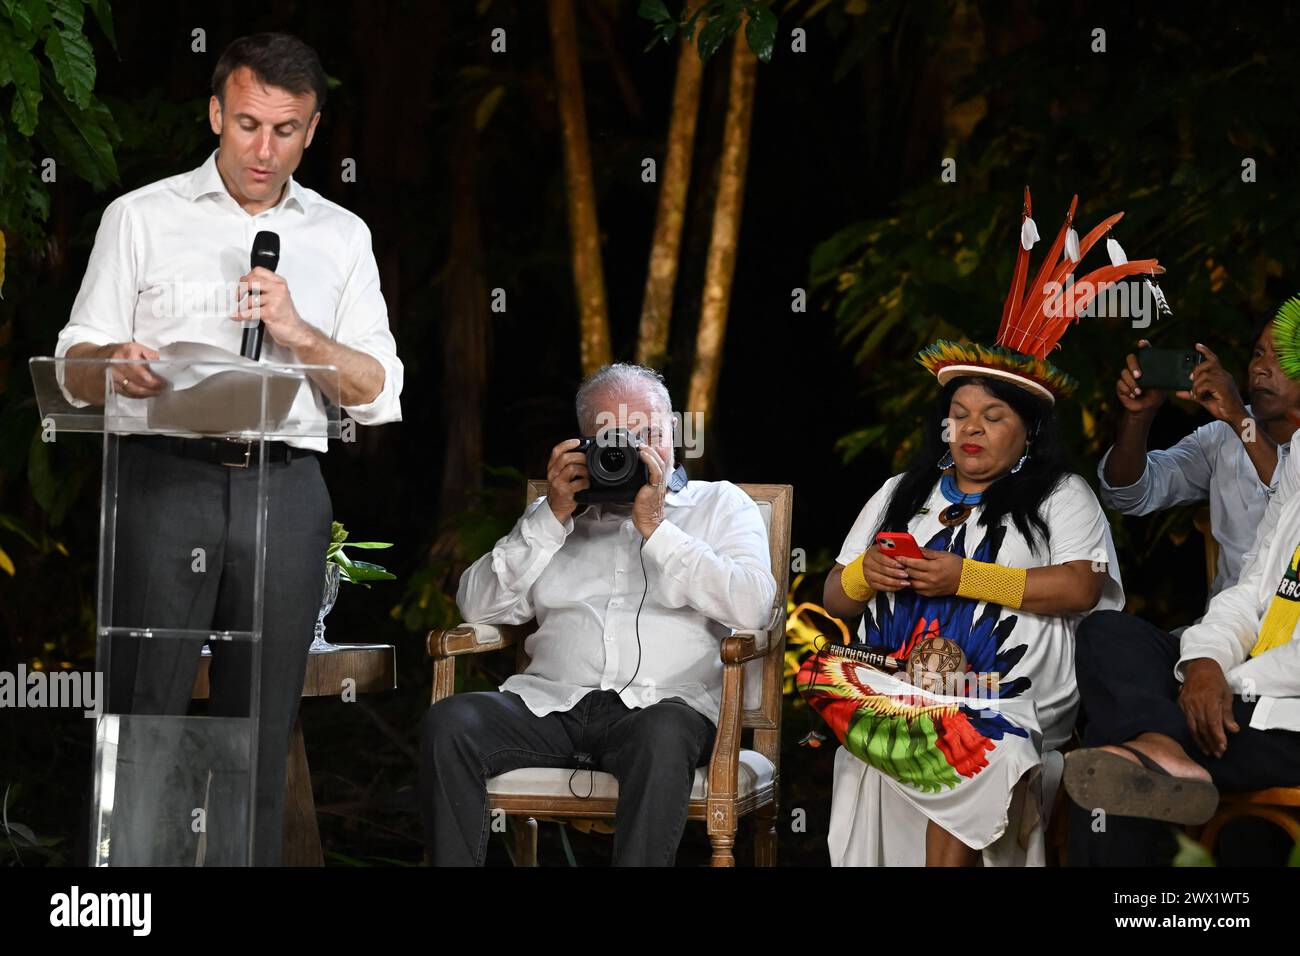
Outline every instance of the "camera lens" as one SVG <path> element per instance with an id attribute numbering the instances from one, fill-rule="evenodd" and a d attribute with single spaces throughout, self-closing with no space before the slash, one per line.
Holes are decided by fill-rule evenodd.
<path id="1" fill-rule="evenodd" d="M 588 451 L 588 467 L 593 479 L 598 483 L 612 485 L 622 483 L 630 477 L 640 458 L 630 447 L 627 434 L 620 429 L 603 436 L 600 442 Z"/>

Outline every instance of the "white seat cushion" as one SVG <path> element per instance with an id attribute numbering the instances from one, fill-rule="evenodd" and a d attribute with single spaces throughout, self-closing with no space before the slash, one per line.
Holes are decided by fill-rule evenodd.
<path id="1" fill-rule="evenodd" d="M 591 773 L 580 771 L 575 775 L 572 769 L 540 768 L 519 768 L 493 777 L 486 782 L 489 794 L 495 796 L 514 796 L 563 797 L 572 796 L 569 782 L 578 795 L 587 796 L 590 788 L 590 796 L 596 798 L 616 798 L 618 794 L 618 782 L 612 774 L 598 771 Z M 744 797 L 772 783 L 775 768 L 766 757 L 757 751 L 742 749 L 739 755 L 738 796 Z M 705 800 L 708 794 L 708 765 L 696 769 L 691 794 L 691 800 Z"/>

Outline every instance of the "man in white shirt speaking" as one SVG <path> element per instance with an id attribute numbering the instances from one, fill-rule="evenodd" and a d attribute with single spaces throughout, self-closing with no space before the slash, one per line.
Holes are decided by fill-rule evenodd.
<path id="1" fill-rule="evenodd" d="M 153 359 L 171 342 L 196 342 L 240 353 L 243 319 L 260 316 L 266 335 L 261 357 L 272 362 L 337 366 L 339 394 L 326 396 L 362 425 L 399 421 L 403 370 L 389 326 L 368 230 L 361 219 L 292 179 L 319 122 L 328 82 L 316 53 L 299 39 L 283 34 L 258 34 L 231 42 L 215 66 L 208 119 L 220 146 L 200 168 L 142 187 L 115 200 L 105 211 L 70 319 L 59 337 L 56 356 Z M 113 624 L 126 627 L 244 630 L 252 607 L 252 515 L 257 485 L 257 446 L 215 438 L 132 436 L 121 440 Z M 321 595 L 333 511 L 316 456 L 327 449 L 323 437 L 268 443 L 267 579 L 262 644 L 254 863 L 278 864 L 286 755 Z M 122 713 L 184 714 L 199 655 L 123 646 L 114 649 L 109 685 L 110 709 Z M 250 678 L 218 660 L 214 646 L 212 705 L 214 712 L 239 711 Z M 159 394 L 164 384 L 144 365 L 118 373 L 114 392 L 129 399 Z M 69 366 L 63 388 L 78 404 L 103 404 L 104 380 Z M 279 234 L 281 255 L 276 270 L 248 267 L 254 237 L 263 230 Z M 120 846 L 115 839 L 113 863 L 150 860 L 149 846 Z M 242 289 L 237 309 L 211 290 Z M 192 554 L 204 548 L 206 572 L 193 573 Z M 299 401 L 322 404 L 316 389 L 303 389 Z"/>
<path id="2" fill-rule="evenodd" d="M 580 505 L 592 485 L 588 456 L 575 437 L 556 445 L 549 459 L 546 495 L 530 504 L 512 530 L 463 574 L 458 591 L 458 607 L 470 623 L 521 624 L 535 618 L 539 627 L 525 642 L 529 665 L 495 691 L 454 694 L 429 708 L 422 731 L 419 793 L 434 865 L 482 865 L 489 835 L 487 778 L 521 767 L 573 768 L 569 789 L 580 796 L 590 792 L 589 770 L 610 772 L 620 783 L 613 860 L 616 865 L 672 865 L 684 826 L 695 769 L 709 760 L 720 707 L 721 679 L 720 640 L 732 630 L 764 627 L 776 598 L 766 530 L 754 501 L 730 482 L 686 481 L 684 470 L 675 467 L 671 402 L 660 376 L 650 369 L 617 363 L 594 372 L 577 391 L 576 404 L 580 434 L 610 441 L 611 428 L 627 428 L 645 472 L 633 502 Z"/>

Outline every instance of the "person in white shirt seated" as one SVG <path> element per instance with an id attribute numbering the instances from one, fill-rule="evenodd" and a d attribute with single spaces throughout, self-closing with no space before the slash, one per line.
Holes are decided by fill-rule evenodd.
<path id="1" fill-rule="evenodd" d="M 1150 427 L 1168 392 L 1142 387 L 1139 357 L 1129 354 L 1115 391 L 1123 410 L 1114 444 L 1098 465 L 1100 498 L 1105 505 L 1127 515 L 1144 515 L 1183 504 L 1208 501 L 1212 533 L 1219 545 L 1217 572 L 1209 590 L 1209 599 L 1236 582 L 1277 482 L 1280 461 L 1289 453 L 1290 437 L 1300 416 L 1300 386 L 1282 374 L 1272 342 L 1272 320 L 1255 329 L 1246 385 L 1250 404 L 1245 404 L 1231 375 L 1206 346 L 1195 346 L 1206 359 L 1195 366 L 1189 390 L 1176 395 L 1196 401 L 1215 418 L 1168 449 L 1147 451 Z"/>
<path id="2" fill-rule="evenodd" d="M 591 792 L 590 770 L 612 773 L 620 783 L 613 856 L 614 865 L 672 865 L 685 823 L 695 769 L 709 760 L 721 703 L 720 640 L 732 630 L 762 628 L 776 599 L 767 533 L 756 504 L 731 482 L 688 481 L 674 459 L 671 401 L 659 373 L 637 366 L 615 363 L 592 373 L 576 394 L 580 435 L 609 439 L 611 426 L 629 429 L 647 479 L 630 503 L 580 504 L 577 497 L 593 488 L 586 454 L 575 437 L 554 446 L 547 470 L 547 494 L 530 504 L 512 530 L 461 577 L 456 601 L 467 622 L 501 624 L 538 623 L 525 645 L 529 664 L 494 691 L 454 694 L 431 707 L 422 725 L 420 804 L 434 865 L 483 865 L 489 833 L 488 778 L 523 767 L 573 768 L 569 789 L 579 796 Z"/>
<path id="3" fill-rule="evenodd" d="M 804 660 L 796 685 L 842 744 L 835 754 L 828 846 L 833 866 L 1026 866 L 1046 863 L 1046 825 L 1061 767 L 1060 750 L 1071 738 L 1078 699 L 1072 664 L 1075 629 L 1090 610 L 1124 606 L 1123 586 L 1105 513 L 1084 479 L 1068 472 L 1055 404 L 1077 387 L 1070 376 L 1046 359 L 1090 300 L 1127 275 L 1160 273 L 1155 259 L 1126 261 L 1079 275 L 1067 293 L 1052 276 L 1070 274 L 1122 214 L 1110 215 L 1080 241 L 1073 227 L 1077 196 L 1032 283 L 1027 286 L 1030 250 L 1038 235 L 1025 189 L 1015 267 L 994 343 L 939 340 L 921 352 L 917 360 L 937 378 L 939 389 L 906 471 L 886 481 L 862 507 L 824 584 L 824 606 L 841 620 L 861 615 L 857 655 L 828 645 Z"/>
<path id="4" fill-rule="evenodd" d="M 1138 618 L 1112 611 L 1093 613 L 1079 628 L 1075 662 L 1086 722 L 1084 748 L 1067 757 L 1065 785 L 1076 806 L 1071 819 L 1070 860 L 1081 865 L 1150 865 L 1169 862 L 1176 849 L 1169 823 L 1200 824 L 1214 815 L 1220 794 L 1300 785 L 1300 643 L 1294 636 L 1300 609 L 1300 462 L 1289 456 L 1277 468 L 1276 487 L 1238 581 L 1212 599 L 1203 619 L 1182 632 L 1180 639 Z M 1295 373 L 1284 340 L 1270 335 L 1269 352 L 1276 344 L 1281 368 Z M 1300 320 L 1300 299 L 1293 299 L 1279 312 L 1276 335 L 1289 308 L 1293 332 Z"/>

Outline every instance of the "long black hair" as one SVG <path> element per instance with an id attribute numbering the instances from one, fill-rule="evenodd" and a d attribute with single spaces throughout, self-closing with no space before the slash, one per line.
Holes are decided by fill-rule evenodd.
<path id="1" fill-rule="evenodd" d="M 962 376 L 949 381 L 942 389 L 932 412 L 924 421 L 922 441 L 892 495 L 878 531 L 907 532 L 909 520 L 923 507 L 941 476 L 937 463 L 950 448 L 943 435 L 943 422 L 950 417 L 953 394 L 964 385 L 976 385 L 1008 405 L 1024 423 L 1029 441 L 1029 456 L 1019 472 L 1005 474 L 984 490 L 979 524 L 988 528 L 996 528 L 1004 517 L 1009 515 L 1020 533 L 1033 548 L 1037 539 L 1050 544 L 1050 531 L 1041 513 L 1041 506 L 1067 474 L 1064 447 L 1051 405 L 1022 388 L 1004 380 L 981 376 Z"/>

